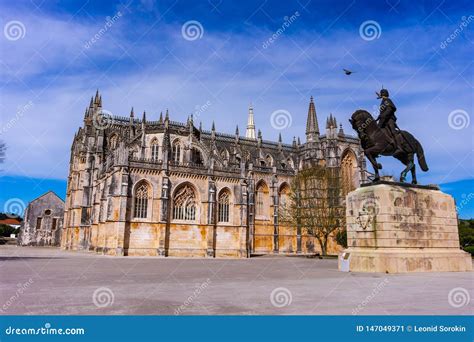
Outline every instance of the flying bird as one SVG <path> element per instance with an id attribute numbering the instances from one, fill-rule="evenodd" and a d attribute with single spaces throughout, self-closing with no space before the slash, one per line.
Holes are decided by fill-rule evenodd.
<path id="1" fill-rule="evenodd" d="M 343 69 L 343 70 L 346 75 L 350 75 L 354 72 L 347 69 Z"/>

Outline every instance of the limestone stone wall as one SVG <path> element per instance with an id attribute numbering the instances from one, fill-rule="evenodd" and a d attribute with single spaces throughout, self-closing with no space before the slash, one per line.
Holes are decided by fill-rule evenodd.
<path id="1" fill-rule="evenodd" d="M 61 234 L 63 226 L 64 208 L 64 202 L 54 193 L 50 191 L 39 197 L 28 204 L 20 230 L 18 244 L 24 246 L 28 245 L 37 246 L 59 246 L 61 241 Z"/>
<path id="2" fill-rule="evenodd" d="M 459 243 L 457 221 L 454 199 L 450 196 L 439 191 L 414 188 L 406 188 L 399 186 L 380 185 L 375 187 L 363 187 L 350 194 L 347 199 L 347 218 L 349 247 L 368 247 L 377 248 L 381 247 L 418 248 L 454 248 L 459 249 Z"/>
<path id="3" fill-rule="evenodd" d="M 395 273 L 402 272 L 457 271 L 467 271 L 472 270 L 472 261 L 470 255 L 461 250 L 459 244 L 456 210 L 454 200 L 451 196 L 440 191 L 427 188 L 396 184 L 379 184 L 360 188 L 350 193 L 347 197 L 346 215 L 347 219 L 348 249 L 344 251 L 345 260 L 349 260 L 349 267 L 350 271 Z"/>

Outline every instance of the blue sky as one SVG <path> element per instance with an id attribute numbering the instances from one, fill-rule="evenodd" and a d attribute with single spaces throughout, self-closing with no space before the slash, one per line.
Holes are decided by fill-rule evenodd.
<path id="1" fill-rule="evenodd" d="M 309 96 L 314 96 L 321 130 L 329 113 L 333 113 L 348 133 L 352 133 L 347 120 L 356 109 L 363 108 L 373 112 L 378 103 L 373 93 L 383 85 L 389 89 L 396 105 L 399 126 L 413 133 L 424 146 L 430 168 L 428 173 L 419 173 L 420 182 L 440 184 L 459 201 L 473 197 L 473 128 L 471 121 L 473 110 L 473 79 L 474 6 L 471 1 L 275 1 L 99 1 L 0 1 L 0 74 L 0 138 L 8 144 L 7 158 L 0 179 L 0 210 L 11 198 L 18 198 L 24 203 L 51 188 L 63 196 L 68 169 L 69 151 L 74 133 L 81 124 L 85 107 L 97 88 L 102 92 L 104 108 L 114 114 L 127 116 L 132 105 L 137 113 L 146 110 L 148 120 L 157 119 L 161 110 L 169 109 L 172 120 L 183 121 L 198 108 L 205 106 L 195 117 L 208 129 L 214 120 L 219 131 L 234 133 L 236 123 L 244 130 L 249 103 L 253 103 L 257 128 L 262 130 L 264 139 L 274 140 L 281 132 L 284 142 L 291 142 L 294 135 L 303 138 Z M 270 121 L 271 113 L 283 109 L 291 114 L 291 125 L 281 130 L 273 128 Z M 401 163 L 383 157 L 384 173 L 398 175 L 402 168 Z M 182 34 L 183 25 L 191 20 L 199 23 L 197 40 Z M 460 212 L 462 217 L 474 217 L 474 204 L 469 199 Z M 376 21 L 375 37 L 361 29 L 367 21 Z M 351 76 L 344 75 L 342 68 L 355 70 Z"/>

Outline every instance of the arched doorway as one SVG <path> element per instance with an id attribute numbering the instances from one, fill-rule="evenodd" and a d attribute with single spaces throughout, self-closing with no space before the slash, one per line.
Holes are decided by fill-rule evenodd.
<path id="1" fill-rule="evenodd" d="M 342 189 L 344 198 L 350 192 L 357 188 L 359 184 L 359 175 L 356 156 L 355 156 L 354 152 L 350 150 L 346 150 L 343 154 L 341 160 L 341 175 Z"/>

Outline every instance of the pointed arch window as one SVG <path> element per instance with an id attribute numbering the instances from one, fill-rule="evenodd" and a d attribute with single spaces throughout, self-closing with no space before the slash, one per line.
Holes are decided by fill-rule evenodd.
<path id="1" fill-rule="evenodd" d="M 146 182 L 142 182 L 136 187 L 134 197 L 134 215 L 132 215 L 136 218 L 146 218 L 147 216 L 148 207 L 149 191 L 149 187 L 147 183 Z"/>
<path id="2" fill-rule="evenodd" d="M 229 216 L 230 198 L 230 192 L 226 189 L 222 191 L 221 191 L 218 198 L 218 222 L 229 222 L 230 214 Z"/>
<path id="3" fill-rule="evenodd" d="M 109 148 L 112 150 L 116 148 L 117 146 L 117 144 L 118 138 L 116 134 L 115 134 L 111 136 L 109 143 Z"/>
<path id="4" fill-rule="evenodd" d="M 173 144 L 172 149 L 172 158 L 175 163 L 179 163 L 180 161 L 181 149 L 179 141 L 175 141 Z"/>
<path id="5" fill-rule="evenodd" d="M 279 195 L 279 203 L 280 209 L 284 210 L 288 209 L 290 198 L 290 190 L 288 185 L 287 184 L 283 184 L 280 188 Z"/>
<path id="6" fill-rule="evenodd" d="M 196 201 L 196 195 L 194 189 L 190 185 L 186 185 L 177 190 L 173 200 L 173 219 L 177 220 L 194 221 L 196 218 L 196 212 L 197 208 Z"/>
<path id="7" fill-rule="evenodd" d="M 256 193 L 256 197 L 255 204 L 256 214 L 257 216 L 261 216 L 265 215 L 266 212 L 265 207 L 267 203 L 266 199 L 268 192 L 266 185 L 262 183 L 261 183 L 257 186 Z"/>
<path id="8" fill-rule="evenodd" d="M 154 139 L 151 144 L 151 159 L 154 161 L 158 161 L 159 157 L 159 145 L 157 140 L 155 139 Z"/>
<path id="9" fill-rule="evenodd" d="M 346 152 L 341 161 L 341 165 L 342 173 L 341 171 L 342 191 L 344 196 L 356 188 L 357 178 L 357 164 L 355 156 L 352 152 Z"/>

